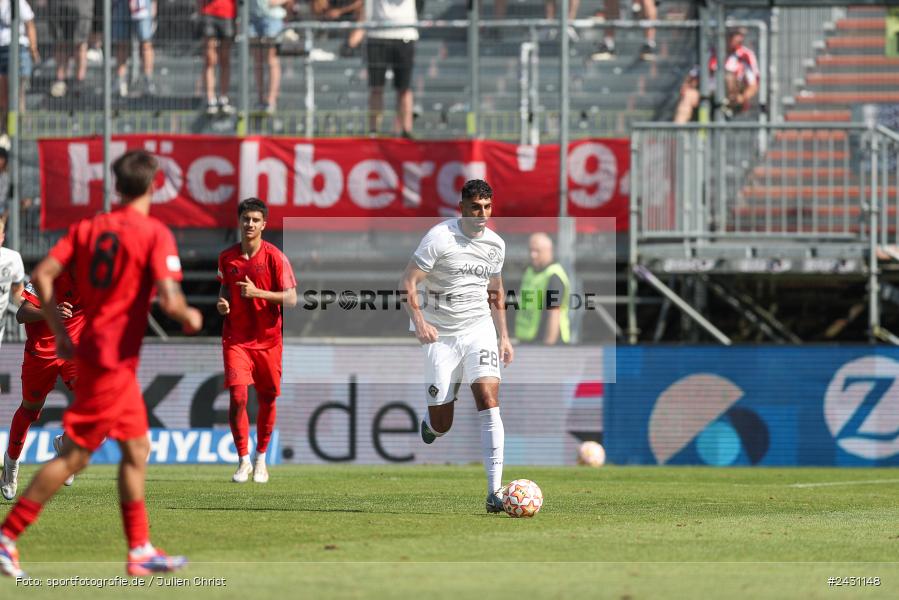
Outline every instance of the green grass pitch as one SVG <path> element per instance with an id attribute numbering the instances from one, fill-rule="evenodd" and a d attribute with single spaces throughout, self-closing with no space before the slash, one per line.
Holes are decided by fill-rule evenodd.
<path id="1" fill-rule="evenodd" d="M 148 471 L 148 504 L 153 542 L 169 552 L 186 554 L 193 562 L 177 576 L 186 581 L 146 579 L 144 587 L 50 587 L 50 578 L 123 576 L 124 544 L 119 517 L 114 467 L 96 466 L 79 476 L 73 488 L 63 488 L 19 543 L 23 566 L 40 586 L 0 579 L 0 598 L 362 598 L 616 598 L 899 598 L 899 469 L 727 469 L 647 467 L 565 468 L 507 467 L 504 479 L 530 478 L 544 490 L 545 506 L 536 519 L 516 519 L 484 513 L 483 473 L 480 466 L 363 467 L 359 466 L 274 466 L 269 485 L 231 484 L 231 467 L 153 466 Z M 878 577 L 881 585 L 828 585 L 829 577 Z M 224 578 L 226 585 L 200 587 L 194 578 Z M 22 490 L 35 469 L 24 467 Z"/>

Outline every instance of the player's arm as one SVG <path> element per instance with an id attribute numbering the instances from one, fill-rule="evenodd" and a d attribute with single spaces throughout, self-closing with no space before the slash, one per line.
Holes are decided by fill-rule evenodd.
<path id="1" fill-rule="evenodd" d="M 180 323 L 185 333 L 192 334 L 197 333 L 202 327 L 202 315 L 199 310 L 188 305 L 179 283 L 170 277 L 156 282 L 159 305 L 162 311 L 170 318 Z"/>
<path id="2" fill-rule="evenodd" d="M 488 284 L 488 300 L 494 324 L 499 336 L 499 351 L 501 359 L 504 365 L 508 366 L 513 360 L 514 351 L 509 337 L 506 319 L 505 292 L 501 274 L 490 277 Z"/>
<path id="3" fill-rule="evenodd" d="M 416 336 L 421 343 L 426 344 L 436 342 L 438 337 L 437 330 L 425 320 L 418 298 L 418 286 L 427 277 L 427 273 L 419 268 L 413 259 L 407 266 L 400 284 L 401 291 L 405 293 L 405 306 L 415 329 Z"/>
<path id="4" fill-rule="evenodd" d="M 231 298 L 230 291 L 224 283 L 221 283 L 216 305 L 217 311 L 222 315 L 227 315 L 230 311 L 230 302 Z"/>
<path id="5" fill-rule="evenodd" d="M 24 289 L 24 282 L 20 282 L 12 284 L 10 291 L 10 300 L 14 305 L 19 306 L 22 304 L 23 300 L 22 294 Z"/>
<path id="6" fill-rule="evenodd" d="M 545 332 L 542 341 L 544 345 L 554 345 L 558 343 L 560 337 L 561 307 L 562 297 L 565 292 L 565 288 L 561 280 L 557 275 L 553 275 L 547 287 L 547 306 L 544 314 L 545 322 Z"/>
<path id="7" fill-rule="evenodd" d="M 47 323 L 50 330 L 56 338 L 57 356 L 63 359 L 72 359 L 74 348 L 72 342 L 62 322 L 62 318 L 57 309 L 57 303 L 55 298 L 54 285 L 55 280 L 64 270 L 64 265 L 52 255 L 45 258 L 37 265 L 32 273 L 31 280 L 34 286 L 44 319 Z"/>
<path id="8" fill-rule="evenodd" d="M 44 319 L 43 313 L 40 308 L 29 301 L 26 298 L 20 305 L 16 313 L 16 321 L 21 324 L 38 322 Z"/>
<path id="9" fill-rule="evenodd" d="M 297 302 L 296 288 L 292 287 L 281 291 L 274 291 L 257 288 L 247 275 L 244 280 L 235 283 L 241 288 L 241 297 L 251 299 L 258 298 L 268 302 L 290 308 L 296 306 Z"/>

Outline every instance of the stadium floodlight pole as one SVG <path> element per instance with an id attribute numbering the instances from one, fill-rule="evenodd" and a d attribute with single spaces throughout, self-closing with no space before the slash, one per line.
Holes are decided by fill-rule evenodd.
<path id="1" fill-rule="evenodd" d="M 110 169 L 111 159 L 111 137 L 112 123 L 111 119 L 112 71 L 112 52 L 111 29 L 112 25 L 111 6 L 112 0 L 103 0 L 103 113 L 103 206 L 104 212 L 110 212 L 112 201 L 112 178 Z"/>
<path id="2" fill-rule="evenodd" d="M 241 137 L 247 135 L 248 123 L 249 81 L 249 45 L 248 26 L 250 13 L 249 0 L 239 0 L 240 16 L 238 27 L 239 57 L 239 66 L 241 74 L 239 88 L 239 103 L 236 130 L 237 135 Z"/>
<path id="3" fill-rule="evenodd" d="M 709 12 L 706 6 L 699 5 L 698 49 L 699 57 L 696 63 L 699 67 L 699 86 L 701 101 L 699 111 L 699 123 L 706 123 L 710 121 L 711 105 L 711 101 L 708 95 L 709 85 L 709 74 L 706 66 L 707 58 L 709 51 L 708 45 L 709 27 Z"/>
<path id="4" fill-rule="evenodd" d="M 21 17 L 17 0 L 10 3 L 11 16 L 10 27 L 11 35 L 8 68 L 8 103 L 7 130 L 11 143 L 11 164 L 7 165 L 11 172 L 10 220 L 13 225 L 11 229 L 7 228 L 10 248 L 21 251 L 20 195 L 20 144 L 18 128 L 19 110 L 20 67 L 19 52 L 20 47 L 18 34 Z"/>
<path id="5" fill-rule="evenodd" d="M 716 4 L 716 53 L 717 67 L 715 73 L 715 97 L 719 107 L 716 114 L 716 122 L 724 122 L 724 112 L 720 109 L 724 104 L 726 98 L 725 81 L 726 44 L 725 13 L 724 3 L 720 0 Z"/>
<path id="6" fill-rule="evenodd" d="M 559 152 L 559 212 L 558 223 L 559 261 L 573 281 L 573 262 L 574 233 L 569 223 L 567 206 L 568 194 L 568 172 L 567 165 L 569 145 L 569 105 L 570 101 L 569 82 L 570 63 L 568 30 L 569 26 L 569 8 L 570 0 L 561 0 L 559 9 L 560 71 Z"/>
<path id="7" fill-rule="evenodd" d="M 467 133 L 469 137 L 477 137 L 479 133 L 480 105 L 480 91 L 479 78 L 480 74 L 479 51 L 480 0 L 469 0 L 468 50 L 469 62 L 470 97 L 470 109 L 467 116 Z"/>

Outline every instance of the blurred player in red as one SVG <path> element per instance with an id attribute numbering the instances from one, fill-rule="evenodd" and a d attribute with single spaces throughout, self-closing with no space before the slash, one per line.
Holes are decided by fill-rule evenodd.
<path id="1" fill-rule="evenodd" d="M 146 408 L 136 376 L 143 335 L 147 327 L 149 306 L 155 289 L 163 312 L 180 323 L 186 333 L 195 333 L 203 326 L 201 313 L 188 305 L 180 288 L 181 268 L 173 235 L 161 222 L 149 216 L 153 183 L 158 167 L 156 159 L 146 151 L 136 150 L 124 154 L 111 165 L 122 205 L 112 212 L 75 223 L 34 271 L 31 277 L 46 321 L 55 338 L 58 357 L 65 359 L 75 358 L 78 375 L 75 385 L 75 399 L 63 416 L 65 442 L 60 455 L 43 466 L 0 526 L 0 573 L 11 576 L 22 577 L 15 541 L 69 477 L 87 466 L 92 454 L 107 437 L 117 440 L 122 454 L 118 480 L 122 516 L 129 549 L 126 568 L 129 576 L 174 571 L 187 563 L 185 557 L 169 557 L 149 543 L 149 526 L 144 500 L 146 462 L 150 448 Z M 59 316 L 54 281 L 68 268 L 78 284 L 86 321 L 76 350 Z"/>
<path id="2" fill-rule="evenodd" d="M 0 493 L 9 501 L 17 494 L 19 460 L 30 426 L 38 420 L 48 394 L 54 389 L 59 376 L 68 389 L 73 390 L 77 372 L 74 361 L 57 358 L 55 338 L 45 321 L 40 302 L 33 284 L 29 282 L 22 294 L 22 302 L 16 314 L 17 322 L 24 323 L 27 336 L 21 374 L 23 399 L 12 420 L 7 451 L 3 458 L 3 470 L 0 476 Z M 57 299 L 56 311 L 73 343 L 77 344 L 85 322 L 82 304 L 70 272 L 64 271 L 54 283 Z M 53 443 L 58 453 L 61 449 L 62 436 L 57 436 Z M 64 483 L 71 486 L 74 475 Z"/>
<path id="3" fill-rule="evenodd" d="M 275 401 L 280 392 L 282 368 L 282 306 L 293 307 L 297 301 L 295 277 L 287 258 L 272 244 L 261 239 L 266 225 L 268 212 L 266 204 L 255 197 L 241 201 L 238 208 L 241 242 L 223 251 L 219 256 L 218 275 L 221 285 L 217 308 L 219 313 L 225 316 L 223 330 L 223 353 L 226 385 L 230 394 L 229 422 L 239 457 L 239 465 L 231 480 L 238 483 L 246 483 L 251 473 L 256 483 L 267 483 L 266 452 L 274 426 L 276 414 Z M 256 458 L 251 466 L 248 449 L 248 421 L 247 408 L 249 384 L 255 384 L 258 402 Z"/>

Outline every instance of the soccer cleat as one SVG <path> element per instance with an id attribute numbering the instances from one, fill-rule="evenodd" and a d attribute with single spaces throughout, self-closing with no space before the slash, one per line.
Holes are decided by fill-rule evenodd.
<path id="1" fill-rule="evenodd" d="M 252 465 L 249 460 L 241 460 L 236 471 L 232 477 L 232 481 L 236 483 L 246 483 L 253 471 Z"/>
<path id="2" fill-rule="evenodd" d="M 143 552 L 129 552 L 126 569 L 129 576 L 142 576 L 151 575 L 155 573 L 163 573 L 177 571 L 184 567 L 188 562 L 186 557 L 182 556 L 168 556 L 161 550 L 150 547 L 150 549 Z"/>
<path id="3" fill-rule="evenodd" d="M 592 61 L 602 61 L 611 60 L 616 57 L 616 50 L 614 44 L 608 44 L 605 42 L 600 42 L 596 47 L 595 51 L 591 56 Z"/>
<path id="4" fill-rule="evenodd" d="M 20 568 L 18 552 L 14 542 L 0 533 L 0 573 L 7 576 L 18 578 L 26 578 L 25 572 Z"/>
<path id="5" fill-rule="evenodd" d="M 11 459 L 7 453 L 4 453 L 3 462 L 2 475 L 0 475 L 0 492 L 6 500 L 11 500 L 16 496 L 18 479 L 19 461 Z"/>
<path id="6" fill-rule="evenodd" d="M 500 513 L 504 512 L 502 498 L 499 491 L 488 494 L 486 501 L 486 509 L 487 513 Z"/>
<path id="7" fill-rule="evenodd" d="M 425 444 L 432 444 L 437 438 L 437 437 L 426 423 L 422 419 L 420 427 L 420 432 L 422 440 Z"/>
<path id="8" fill-rule="evenodd" d="M 59 435 L 54 438 L 53 443 L 54 449 L 59 456 L 62 450 L 63 440 L 63 435 Z M 73 473 L 65 480 L 64 485 L 69 486 L 73 485 L 75 477 Z"/>
<path id="9" fill-rule="evenodd" d="M 264 457 L 257 457 L 253 469 L 253 481 L 256 483 L 267 483 L 269 479 L 267 468 Z"/>

